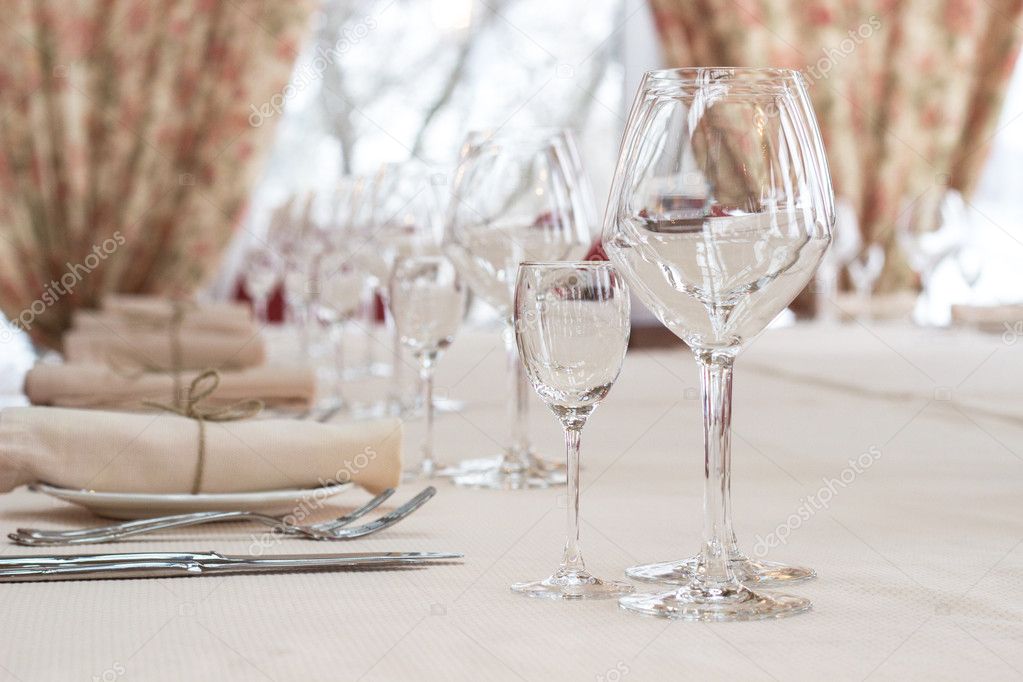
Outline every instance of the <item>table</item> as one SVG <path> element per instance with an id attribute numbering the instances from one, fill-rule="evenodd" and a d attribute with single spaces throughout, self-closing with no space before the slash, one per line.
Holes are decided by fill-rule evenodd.
<path id="1" fill-rule="evenodd" d="M 399 572 L 0 585 L 0 680 L 601 680 L 734 679 L 751 680 L 1020 679 L 1023 666 L 1023 338 L 865 323 L 831 327 L 805 326 L 769 331 L 757 340 L 736 365 L 734 431 L 736 521 L 744 549 L 788 524 L 787 538 L 768 557 L 813 566 L 821 577 L 790 590 L 814 600 L 810 614 L 772 622 L 707 624 L 659 621 L 621 612 L 613 602 L 547 603 L 512 594 L 509 583 L 544 576 L 556 565 L 563 539 L 565 497 L 561 490 L 506 492 L 460 490 L 441 482 L 439 495 L 422 511 L 385 533 L 330 550 L 462 550 L 465 564 Z M 695 365 L 683 350 L 631 351 L 619 382 L 583 434 L 583 549 L 589 565 L 598 574 L 619 576 L 629 564 L 680 557 L 694 551 L 699 541 L 702 439 Z M 465 333 L 441 362 L 437 393 L 467 401 L 467 410 L 438 419 L 439 452 L 447 461 L 493 453 L 505 438 L 503 355 L 497 333 Z M 223 524 L 119 545 L 122 549 L 248 551 L 257 528 Z M 2 527 L 71 525 L 91 521 L 75 509 L 22 490 L 0 498 Z M 879 455 L 807 519 L 797 518 L 800 507 L 872 447 Z M 539 405 L 531 415 L 534 439 L 545 454 L 560 456 L 560 433 L 551 415 Z M 332 516 L 368 497 L 357 490 L 323 511 Z M 277 552 L 325 551 L 322 545 L 288 539 Z M 413 453 L 422 425 L 408 424 L 408 445 Z M 421 486 L 409 483 L 394 498 L 403 501 Z M 3 544 L 4 556 L 30 551 Z"/>

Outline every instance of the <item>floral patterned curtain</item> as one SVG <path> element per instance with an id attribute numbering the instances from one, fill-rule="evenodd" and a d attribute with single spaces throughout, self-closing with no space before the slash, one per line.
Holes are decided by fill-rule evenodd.
<path id="1" fill-rule="evenodd" d="M 997 120 L 1004 91 L 1019 49 L 1022 0 L 694 0 L 650 0 L 667 59 L 674 66 L 771 66 L 796 68 L 806 75 L 827 148 L 836 192 L 856 205 L 865 239 L 885 244 L 890 256 L 897 256 L 892 228 L 905 200 L 915 198 L 930 185 L 947 183 L 968 194 L 976 182 Z M 906 267 L 900 257 L 890 257 L 880 288 L 892 288 L 907 282 Z"/>
<path id="2" fill-rule="evenodd" d="M 4 4 L 0 35 L 4 56 L 0 63 L 0 307 L 7 317 L 42 342 L 54 346 L 76 307 L 93 305 L 104 292 L 188 292 L 196 288 L 213 267 L 237 223 L 273 118 L 266 102 L 279 104 L 311 9 L 309 2 L 248 0 L 13 0 Z"/>

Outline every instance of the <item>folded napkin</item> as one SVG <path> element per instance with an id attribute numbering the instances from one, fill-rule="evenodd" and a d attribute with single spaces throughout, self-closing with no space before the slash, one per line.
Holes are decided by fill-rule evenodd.
<path id="1" fill-rule="evenodd" d="M 175 379 L 170 373 L 127 373 L 99 364 L 71 363 L 59 365 L 38 364 L 29 371 L 25 379 L 24 390 L 32 404 L 69 407 L 124 409 L 146 409 L 142 401 L 175 402 Z M 268 407 L 308 407 L 315 394 L 315 372 L 312 368 L 263 366 L 237 371 L 224 371 L 219 373 L 219 387 L 204 400 L 208 405 L 221 406 L 248 399 L 258 399 Z M 178 385 L 187 386 L 196 376 L 196 372 L 184 372 Z"/>
<path id="2" fill-rule="evenodd" d="M 845 318 L 858 318 L 867 317 L 877 320 L 884 320 L 905 319 L 909 317 L 916 302 L 917 294 L 913 292 L 898 292 L 890 294 L 876 294 L 868 298 L 864 298 L 854 293 L 838 293 L 829 304 L 834 306 Z"/>
<path id="3" fill-rule="evenodd" d="M 263 364 L 265 357 L 265 346 L 261 335 L 246 336 L 186 330 L 182 329 L 176 334 L 170 331 L 136 331 L 132 330 L 110 331 L 73 330 L 64 335 L 63 343 L 65 356 L 70 363 L 87 362 L 106 364 L 123 369 L 139 368 L 152 371 L 195 370 L 207 368 L 226 369 L 239 369 Z"/>
<path id="4" fill-rule="evenodd" d="M 182 329 L 212 332 L 232 333 L 250 336 L 256 332 L 257 328 L 250 309 L 247 304 L 232 302 L 211 302 L 173 301 L 169 299 L 150 296 L 116 294 L 105 296 L 101 303 L 101 311 L 81 311 L 76 313 L 72 326 L 82 329 L 96 329 L 97 325 L 111 323 L 128 326 L 169 326 L 176 314 L 181 314 L 180 324 Z"/>
<path id="5" fill-rule="evenodd" d="M 169 413 L 142 414 L 44 407 L 9 407 L 0 412 L 0 493 L 24 484 L 41 481 L 63 487 L 111 492 L 159 493 L 191 493 L 197 470 L 199 421 Z M 395 419 L 360 422 L 347 425 L 311 423 L 303 421 L 270 419 L 234 421 L 205 421 L 205 452 L 198 491 L 213 493 L 246 492 L 321 485 L 335 481 L 352 481 L 374 494 L 399 483 L 401 469 L 402 423 Z"/>
<path id="6" fill-rule="evenodd" d="M 953 305 L 951 311 L 952 322 L 959 325 L 974 326 L 984 331 L 1002 333 L 1007 332 L 1014 332 L 1019 328 L 1023 328 L 1023 304 L 1015 304 L 984 306 L 966 305 Z"/>

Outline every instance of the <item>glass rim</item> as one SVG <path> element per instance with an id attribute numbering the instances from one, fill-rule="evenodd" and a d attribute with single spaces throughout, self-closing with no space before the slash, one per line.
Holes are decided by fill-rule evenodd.
<path id="1" fill-rule="evenodd" d="M 644 74 L 641 90 L 661 94 L 698 93 L 713 87 L 726 87 L 732 92 L 740 94 L 776 94 L 803 90 L 807 87 L 806 80 L 802 73 L 796 69 L 775 67 L 682 67 L 678 68 L 649 70 Z"/>
<path id="2" fill-rule="evenodd" d="M 769 80 L 801 78 L 801 72 L 795 69 L 782 67 L 750 67 L 711 66 L 707 67 L 682 67 L 647 70 L 643 75 L 650 80 L 662 80 L 672 82 L 686 82 L 699 83 L 703 82 L 709 77 L 721 77 L 728 76 L 733 77 L 762 76 L 761 80 Z"/>
<path id="3" fill-rule="evenodd" d="M 526 127 L 483 129 L 474 129 L 465 134 L 462 145 L 464 149 L 504 148 L 511 147 L 531 151 L 564 145 L 575 145 L 575 139 L 572 128 L 553 126 L 528 126 Z"/>
<path id="4" fill-rule="evenodd" d="M 532 268 L 543 267 L 563 267 L 574 268 L 597 267 L 615 267 L 613 262 L 605 260 L 565 260 L 563 261 L 523 261 L 518 264 L 520 268 L 528 267 Z"/>

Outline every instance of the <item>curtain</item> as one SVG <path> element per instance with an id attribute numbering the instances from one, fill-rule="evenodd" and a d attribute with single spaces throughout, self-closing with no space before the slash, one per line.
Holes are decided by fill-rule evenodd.
<path id="1" fill-rule="evenodd" d="M 806 76 L 827 149 L 836 195 L 845 197 L 857 210 L 864 239 L 884 244 L 889 255 L 879 289 L 892 289 L 909 283 L 908 270 L 895 245 L 893 227 L 904 205 L 935 184 L 947 184 L 969 195 L 979 176 L 1019 47 L 1022 0 L 692 0 L 650 0 L 656 25 L 668 62 L 674 66 L 772 66 L 798 69 Z"/>
<path id="2" fill-rule="evenodd" d="M 4 57 L 0 62 L 0 309 L 15 324 L 46 345 L 56 345 L 75 308 L 94 305 L 106 291 L 187 294 L 203 283 L 237 224 L 267 136 L 289 92 L 285 87 L 311 8 L 309 3 L 272 0 L 15 0 L 5 3 L 0 29 Z"/>

